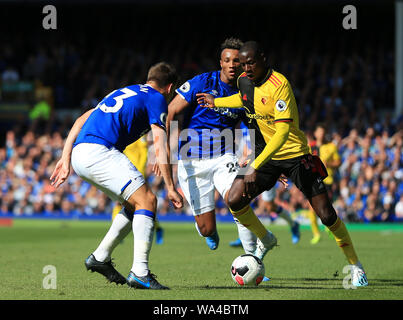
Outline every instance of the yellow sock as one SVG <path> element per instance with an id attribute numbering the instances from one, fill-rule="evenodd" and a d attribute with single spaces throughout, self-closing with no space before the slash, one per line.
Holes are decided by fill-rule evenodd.
<path id="1" fill-rule="evenodd" d="M 250 230 L 260 239 L 261 239 L 267 234 L 267 230 L 261 222 L 257 217 L 253 211 L 253 210 L 249 205 L 244 208 L 238 211 L 233 212 L 235 211 L 230 210 L 233 215 L 239 222 Z"/>
<path id="2" fill-rule="evenodd" d="M 309 210 L 309 213 L 308 213 L 311 224 L 311 229 L 314 237 L 320 235 L 319 226 L 318 227 L 317 217 L 314 211 L 313 210 Z"/>
<path id="3" fill-rule="evenodd" d="M 112 212 L 112 221 L 114 220 L 117 214 L 121 211 L 122 207 L 120 204 L 115 204 L 115 205 Z"/>
<path id="4" fill-rule="evenodd" d="M 333 234 L 338 245 L 342 250 L 347 259 L 350 264 L 355 264 L 358 262 L 358 258 L 354 249 L 352 241 L 350 237 L 347 229 L 343 221 L 338 217 L 337 218 L 336 222 L 331 226 L 327 228 L 333 233 Z"/>

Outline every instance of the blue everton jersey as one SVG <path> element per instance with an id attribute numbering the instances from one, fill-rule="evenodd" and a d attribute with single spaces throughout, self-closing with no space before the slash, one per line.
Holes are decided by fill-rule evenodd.
<path id="1" fill-rule="evenodd" d="M 184 98 L 191 106 L 186 109 L 183 126 L 183 129 L 189 129 L 188 138 L 186 141 L 181 137 L 179 144 L 179 158 L 183 159 L 185 155 L 190 158 L 209 158 L 231 152 L 235 152 L 233 143 L 234 139 L 230 142 L 225 140 L 222 134 L 223 130 L 228 129 L 232 131 L 232 135 L 235 139 L 234 129 L 238 122 L 243 118 L 244 114 L 243 109 L 226 108 L 210 108 L 202 107 L 197 104 L 196 93 L 209 93 L 216 97 L 223 97 L 232 95 L 238 93 L 238 89 L 225 83 L 220 80 L 220 71 L 214 71 L 195 76 L 175 91 Z"/>
<path id="2" fill-rule="evenodd" d="M 95 143 L 104 145 L 109 148 L 114 147 L 122 152 L 127 145 L 131 144 L 145 134 L 151 129 L 150 125 L 155 124 L 164 128 L 167 112 L 167 104 L 163 95 L 148 85 L 134 85 L 116 90 L 111 93 L 100 102 L 84 124 L 74 144 L 74 146 L 80 143 Z"/>

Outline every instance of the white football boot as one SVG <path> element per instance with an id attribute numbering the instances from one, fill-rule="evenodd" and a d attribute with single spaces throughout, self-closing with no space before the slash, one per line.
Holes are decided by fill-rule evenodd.
<path id="1" fill-rule="evenodd" d="M 364 269 L 359 261 L 358 263 L 354 265 L 353 264 L 351 269 L 352 285 L 359 287 L 368 286 L 368 282 Z"/>

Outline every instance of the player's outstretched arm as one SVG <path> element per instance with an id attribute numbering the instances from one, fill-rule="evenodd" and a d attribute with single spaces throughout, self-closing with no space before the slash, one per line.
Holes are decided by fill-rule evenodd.
<path id="1" fill-rule="evenodd" d="M 172 176 L 172 169 L 171 165 L 169 161 L 167 150 L 167 136 L 165 130 L 157 125 L 152 124 L 151 127 L 153 135 L 154 146 L 156 159 L 162 176 L 163 176 L 164 181 L 167 188 L 169 201 L 170 200 L 176 209 L 179 209 L 183 207 L 183 199 L 181 195 L 177 191 L 174 184 Z"/>
<path id="2" fill-rule="evenodd" d="M 276 132 L 272 137 L 270 141 L 256 159 L 251 163 L 251 167 L 257 170 L 262 166 L 276 154 L 284 144 L 287 141 L 290 129 L 290 124 L 285 122 L 278 122 L 275 124 Z"/>
<path id="3" fill-rule="evenodd" d="M 74 142 L 76 139 L 82 127 L 94 109 L 91 109 L 78 118 L 77 119 L 71 129 L 66 139 L 61 158 L 57 163 L 53 172 L 50 178 L 52 187 L 53 186 L 56 188 L 60 186 L 68 178 L 70 171 L 71 152 L 72 152 Z"/>
<path id="4" fill-rule="evenodd" d="M 178 135 L 179 131 L 173 132 L 172 127 L 172 121 L 173 121 L 177 120 L 177 116 L 181 114 L 184 110 L 190 106 L 190 105 L 179 93 L 170 103 L 168 106 L 168 113 L 166 121 L 167 137 L 167 141 L 170 141 L 167 145 L 168 159 L 170 159 L 171 153 L 171 149 L 170 147 L 171 143 L 177 143 L 179 139 Z M 177 128 L 179 127 L 178 125 Z"/>
<path id="5" fill-rule="evenodd" d="M 198 93 L 197 95 L 196 93 L 197 99 L 197 101 L 201 106 L 211 108 L 215 107 L 222 108 L 241 108 L 243 107 L 243 103 L 239 93 L 235 94 L 231 96 L 218 98 L 214 98 L 214 96 L 210 94 L 204 93 Z"/>
<path id="6" fill-rule="evenodd" d="M 269 161 L 284 144 L 287 141 L 290 129 L 290 124 L 288 123 L 278 122 L 275 124 L 276 128 L 276 133 L 272 137 L 270 141 L 259 155 L 250 165 L 244 177 L 245 191 L 246 194 L 250 199 L 256 190 L 256 184 L 255 186 L 257 172 L 255 171 L 263 166 L 267 161 Z M 281 182 L 286 186 L 286 185 L 282 180 Z"/>

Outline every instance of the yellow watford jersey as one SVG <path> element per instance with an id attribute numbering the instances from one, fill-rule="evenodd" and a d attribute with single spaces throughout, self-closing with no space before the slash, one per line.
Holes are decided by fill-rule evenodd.
<path id="1" fill-rule="evenodd" d="M 286 122 L 290 124 L 290 128 L 287 140 L 281 147 L 272 157 L 273 160 L 283 160 L 297 157 L 309 153 L 310 151 L 305 135 L 299 128 L 299 116 L 296 101 L 291 87 L 287 79 L 281 74 L 273 70 L 269 70 L 267 75 L 260 83 L 256 84 L 247 78 L 244 72 L 238 79 L 239 94 L 230 97 L 222 98 L 218 98 L 213 101 L 217 107 L 224 103 L 228 107 L 239 107 L 243 106 L 245 110 L 249 129 L 254 129 L 255 135 L 255 145 L 256 159 L 270 141 L 276 131 L 275 123 L 280 122 Z"/>
<path id="2" fill-rule="evenodd" d="M 328 167 L 327 164 L 328 163 L 332 161 L 340 160 L 340 156 L 338 152 L 337 147 L 333 142 L 328 142 L 330 143 L 323 144 L 318 148 L 317 144 L 311 145 L 312 154 L 317 155 L 319 156 L 322 161 L 325 165 L 328 173 L 328 177 L 323 181 L 325 184 L 330 185 L 333 183 L 334 179 L 335 169 Z"/>
<path id="3" fill-rule="evenodd" d="M 144 135 L 133 143 L 127 146 L 123 152 L 140 172 L 141 172 L 143 176 L 145 176 L 146 166 L 148 153 L 146 136 Z"/>

